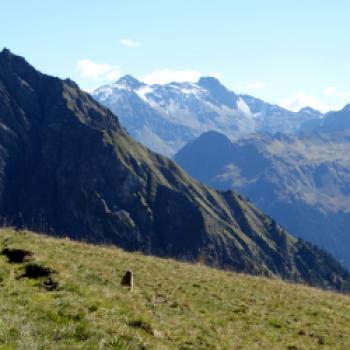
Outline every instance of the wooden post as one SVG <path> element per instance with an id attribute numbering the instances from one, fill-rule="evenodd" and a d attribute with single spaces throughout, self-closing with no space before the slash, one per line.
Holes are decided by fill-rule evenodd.
<path id="1" fill-rule="evenodd" d="M 134 283 L 133 278 L 134 280 L 132 271 L 127 270 L 123 277 L 122 276 L 121 285 L 124 286 L 129 287 L 129 290 L 132 291 L 133 291 Z"/>

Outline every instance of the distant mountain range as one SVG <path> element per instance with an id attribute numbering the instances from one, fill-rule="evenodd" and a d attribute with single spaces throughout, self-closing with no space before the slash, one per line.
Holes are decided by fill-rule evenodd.
<path id="1" fill-rule="evenodd" d="M 195 261 L 222 268 L 283 278 L 341 290 L 350 290 L 350 277 L 348 272 L 331 256 L 313 245 L 292 237 L 273 221 L 239 195 L 229 191 L 222 192 L 211 189 L 191 178 L 171 160 L 153 153 L 131 138 L 119 122 L 117 117 L 99 104 L 70 80 L 61 80 L 38 72 L 22 58 L 5 49 L 0 54 L 0 219 L 3 224 L 106 244 L 115 244 L 128 250 L 137 250 L 158 255 Z"/>
<path id="2" fill-rule="evenodd" d="M 311 108 L 304 108 L 297 112 L 292 112 L 277 105 L 270 104 L 251 96 L 236 94 L 225 87 L 215 77 L 201 77 L 197 83 L 189 83 L 191 82 L 148 85 L 139 81 L 130 75 L 126 75 L 116 82 L 99 88 L 91 95 L 99 102 L 119 116 L 121 124 L 125 127 L 132 136 L 152 150 L 165 155 L 171 156 L 183 146 L 205 132 L 213 130 L 223 133 L 233 141 L 255 132 L 272 133 L 280 132 L 287 133 L 294 133 L 298 131 L 300 126 L 308 122 L 315 124 L 322 117 L 321 113 Z"/>
<path id="3" fill-rule="evenodd" d="M 254 135 L 233 143 L 225 136 L 216 132 L 208 132 L 188 144 L 175 155 L 174 160 L 191 175 L 202 182 L 221 190 L 234 189 L 250 199 L 259 208 L 282 224 L 293 234 L 318 244 L 330 251 L 345 265 L 350 268 L 350 137 L 350 106 L 346 106 L 342 111 L 329 113 L 323 118 L 298 136 L 280 134 L 270 135 Z"/>
<path id="4" fill-rule="evenodd" d="M 350 141 L 350 104 L 347 104 L 342 110 L 338 111 L 333 111 L 325 114 L 323 118 L 318 118 L 310 119 L 302 124 L 299 129 L 298 133 L 304 136 L 308 136 L 315 134 L 335 140 L 341 139 Z"/>

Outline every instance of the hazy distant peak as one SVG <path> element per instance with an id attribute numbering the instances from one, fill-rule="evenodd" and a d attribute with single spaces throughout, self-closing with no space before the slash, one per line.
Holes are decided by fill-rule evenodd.
<path id="1" fill-rule="evenodd" d="M 227 90 L 227 89 L 217 78 L 209 76 L 205 77 L 201 77 L 198 81 L 198 85 L 204 88 L 209 89 L 215 89 L 219 88 Z"/>
<path id="2" fill-rule="evenodd" d="M 348 104 L 344 106 L 343 111 L 350 111 L 350 104 Z"/>
<path id="3" fill-rule="evenodd" d="M 125 85 L 125 87 L 128 87 L 133 89 L 137 89 L 143 85 L 145 84 L 141 82 L 130 74 L 127 74 L 120 78 L 116 83 L 116 84 L 121 85 Z"/>
<path id="4" fill-rule="evenodd" d="M 316 114 L 322 115 L 322 113 L 318 110 L 315 109 L 311 107 L 304 107 L 300 109 L 299 112 L 299 113 L 303 113 Z"/>

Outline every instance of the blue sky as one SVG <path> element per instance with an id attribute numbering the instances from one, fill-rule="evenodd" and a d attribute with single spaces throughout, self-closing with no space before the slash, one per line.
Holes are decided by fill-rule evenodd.
<path id="1" fill-rule="evenodd" d="M 339 108 L 350 101 L 350 27 L 349 22 L 350 2 L 338 0 L 330 1 L 299 0 L 289 1 L 276 0 L 214 1 L 181 0 L 173 1 L 160 0 L 136 1 L 102 0 L 98 1 L 66 0 L 12 0 L 0 2 L 0 47 L 7 47 L 15 53 L 25 56 L 33 65 L 44 72 L 64 78 L 69 77 L 77 81 L 83 89 L 90 90 L 128 73 L 150 82 L 164 82 L 168 80 L 195 80 L 201 75 L 217 75 L 226 86 L 238 93 L 246 93 L 296 109 L 309 104 L 324 110 Z"/>

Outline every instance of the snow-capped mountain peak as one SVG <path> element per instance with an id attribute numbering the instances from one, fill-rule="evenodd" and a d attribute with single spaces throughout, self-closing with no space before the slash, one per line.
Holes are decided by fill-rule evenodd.
<path id="1" fill-rule="evenodd" d="M 166 84 L 157 84 L 149 85 L 141 82 L 129 74 L 115 82 L 101 87 L 92 94 L 94 98 L 111 109 L 119 118 L 121 122 L 134 137 L 154 151 L 171 156 L 186 143 L 194 139 L 203 133 L 211 130 L 220 132 L 232 139 L 237 139 L 255 132 L 273 133 L 278 132 L 290 133 L 295 132 L 304 121 L 315 117 L 316 111 L 312 113 L 306 110 L 295 113 L 278 106 L 270 104 L 251 96 L 245 95 L 238 95 L 224 86 L 216 77 L 201 77 L 197 83 L 189 82 L 173 82 Z"/>
<path id="2" fill-rule="evenodd" d="M 131 75 L 125 75 L 119 79 L 115 84 L 115 86 L 117 86 L 121 88 L 132 89 L 132 90 L 141 88 L 141 87 L 145 85 L 145 84 L 141 82 L 137 79 Z"/>

